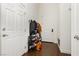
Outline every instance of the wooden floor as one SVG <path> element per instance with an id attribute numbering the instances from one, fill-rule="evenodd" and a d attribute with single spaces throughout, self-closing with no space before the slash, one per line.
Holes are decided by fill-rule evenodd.
<path id="1" fill-rule="evenodd" d="M 70 54 L 61 53 L 57 45 L 58 44 L 52 43 L 43 42 L 43 44 L 42 42 L 43 46 L 41 50 L 40 51 L 36 51 L 35 49 L 30 50 L 26 53 L 23 54 L 23 56 L 70 56 Z"/>

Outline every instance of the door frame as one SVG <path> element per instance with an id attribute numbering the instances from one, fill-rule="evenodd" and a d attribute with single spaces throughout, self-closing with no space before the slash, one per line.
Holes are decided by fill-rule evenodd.
<path id="1" fill-rule="evenodd" d="M 1 3 L 0 5 L 0 57 L 1 55 Z"/>
<path id="2" fill-rule="evenodd" d="M 71 13 L 71 55 L 73 56 L 75 54 L 74 51 L 74 47 L 73 47 L 75 43 L 74 40 L 74 38 L 76 30 L 75 27 L 76 29 L 76 3 L 72 3 L 71 6 L 71 10 L 72 8 Z"/>

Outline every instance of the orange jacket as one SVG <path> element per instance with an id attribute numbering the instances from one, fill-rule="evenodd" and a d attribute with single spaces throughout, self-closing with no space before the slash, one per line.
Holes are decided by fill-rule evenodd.
<path id="1" fill-rule="evenodd" d="M 41 25 L 39 23 L 37 24 L 38 30 L 38 32 L 41 33 L 42 31 Z"/>

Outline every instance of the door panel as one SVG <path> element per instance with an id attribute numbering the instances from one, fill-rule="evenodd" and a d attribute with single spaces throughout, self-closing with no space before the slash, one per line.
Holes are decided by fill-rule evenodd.
<path id="1" fill-rule="evenodd" d="M 79 46 L 79 4 L 72 4 L 72 24 L 71 25 L 73 26 L 71 28 L 72 28 L 72 30 L 71 33 L 72 33 L 71 38 L 72 38 L 72 55 L 74 55 L 74 56 L 79 56 L 79 47 L 78 46 Z M 77 38 L 74 38 L 77 37 Z M 77 35 L 77 36 L 76 36 Z"/>

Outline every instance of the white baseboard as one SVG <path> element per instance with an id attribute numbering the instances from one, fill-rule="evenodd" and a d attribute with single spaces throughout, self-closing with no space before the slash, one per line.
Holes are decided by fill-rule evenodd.
<path id="1" fill-rule="evenodd" d="M 20 56 L 24 55 L 23 54 L 28 52 L 28 49 L 24 49 L 21 53 Z"/>
<path id="2" fill-rule="evenodd" d="M 57 42 L 50 41 L 44 40 L 41 41 L 52 42 L 57 44 Z"/>
<path id="3" fill-rule="evenodd" d="M 60 52 L 63 53 L 71 54 L 71 51 L 69 50 L 64 49 L 60 48 Z"/>

